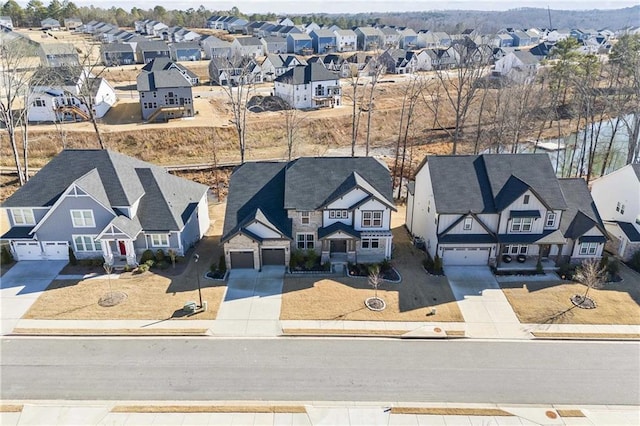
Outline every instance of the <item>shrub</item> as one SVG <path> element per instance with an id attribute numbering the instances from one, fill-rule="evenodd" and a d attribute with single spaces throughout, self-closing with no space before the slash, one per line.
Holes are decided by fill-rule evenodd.
<path id="1" fill-rule="evenodd" d="M 380 272 L 383 273 L 389 271 L 391 268 L 391 264 L 389 260 L 385 258 L 381 263 L 380 261 L 379 268 Z"/>
<path id="2" fill-rule="evenodd" d="M 222 273 L 226 273 L 226 262 L 225 255 L 223 254 L 221 254 L 219 259 L 218 270 Z"/>
<path id="3" fill-rule="evenodd" d="M 163 250 L 162 249 L 158 249 L 156 252 L 155 256 L 155 260 L 159 263 L 164 261 L 165 259 L 165 254 Z"/>
<path id="4" fill-rule="evenodd" d="M 209 268 L 209 270 L 211 273 L 215 273 L 217 271 L 218 267 L 216 263 L 214 262 L 212 262 Z"/>
<path id="5" fill-rule="evenodd" d="M 326 271 L 330 271 L 331 269 L 331 263 L 329 260 L 322 265 L 323 270 Z"/>
<path id="6" fill-rule="evenodd" d="M 131 272 L 132 268 L 129 264 L 126 264 L 123 269 L 124 272 Z"/>
<path id="7" fill-rule="evenodd" d="M 615 259 L 610 260 L 608 266 L 608 270 L 611 275 L 617 275 L 619 272 L 620 265 L 619 264 L 619 260 L 614 258 Z"/>
<path id="8" fill-rule="evenodd" d="M 150 260 L 154 260 L 155 262 L 155 256 L 152 250 L 148 249 L 142 253 L 142 254 L 140 262 L 141 264 L 145 264 L 146 262 Z"/>
<path id="9" fill-rule="evenodd" d="M 6 265 L 12 263 L 14 259 L 11 253 L 6 246 L 2 246 L 2 248 L 0 254 L 0 264 L 2 265 Z"/>
<path id="10" fill-rule="evenodd" d="M 185 258 L 184 256 L 176 256 L 176 263 L 180 263 L 184 262 Z"/>
<path id="11" fill-rule="evenodd" d="M 574 272 L 575 274 L 576 265 L 572 265 L 569 263 L 564 263 L 559 266 L 558 275 L 563 279 L 569 280 L 573 278 Z"/>
<path id="12" fill-rule="evenodd" d="M 543 274 L 544 272 L 544 270 L 540 259 L 538 259 L 536 266 L 536 272 L 539 274 Z"/>
<path id="13" fill-rule="evenodd" d="M 434 263 L 430 256 L 427 255 L 427 256 L 423 261 L 422 263 L 424 268 L 428 271 L 433 271 Z"/>
<path id="14" fill-rule="evenodd" d="M 299 250 L 296 250 L 291 253 L 290 262 L 290 268 L 295 268 L 302 264 L 304 261 L 304 256 L 303 252 Z"/>
<path id="15" fill-rule="evenodd" d="M 73 266 L 77 265 L 78 263 L 77 259 L 72 248 L 70 246 L 69 248 L 69 263 Z"/>
<path id="16" fill-rule="evenodd" d="M 630 261 L 629 262 L 629 266 L 636 270 L 636 271 L 640 272 L 640 250 L 637 250 L 632 256 Z"/>
<path id="17" fill-rule="evenodd" d="M 147 269 L 148 269 L 154 266 L 155 262 L 156 264 L 155 260 L 151 259 L 148 260 L 142 263 L 148 267 Z"/>
<path id="18" fill-rule="evenodd" d="M 436 253 L 436 255 L 433 260 L 434 267 L 433 265 L 433 267 L 434 273 L 438 274 L 442 274 L 443 272 L 443 267 L 441 258 Z"/>
<path id="19" fill-rule="evenodd" d="M 105 262 L 103 258 L 96 258 L 91 260 L 91 266 L 102 266 Z"/>
<path id="20" fill-rule="evenodd" d="M 149 265 L 145 263 L 146 264 L 143 264 L 139 265 L 136 271 L 138 272 L 136 273 L 143 273 L 149 271 Z"/>
<path id="21" fill-rule="evenodd" d="M 609 265 L 609 257 L 603 254 L 602 258 L 600 260 L 599 265 L 599 269 L 601 269 L 605 271 L 608 271 Z"/>
<path id="22" fill-rule="evenodd" d="M 169 268 L 170 264 L 170 263 L 166 261 L 161 261 L 163 262 L 159 262 L 155 265 L 161 270 L 165 270 Z"/>

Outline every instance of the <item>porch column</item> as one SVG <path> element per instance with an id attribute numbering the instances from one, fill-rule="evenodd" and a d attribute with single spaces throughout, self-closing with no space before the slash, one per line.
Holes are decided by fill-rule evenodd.
<path id="1" fill-rule="evenodd" d="M 131 265 L 135 265 L 138 263 L 137 262 L 133 240 L 125 240 L 125 248 L 126 254 L 127 264 Z"/>
<path id="2" fill-rule="evenodd" d="M 392 241 L 392 237 L 387 237 L 386 241 L 385 252 L 385 257 L 388 259 L 392 258 L 391 257 Z"/>
<path id="3" fill-rule="evenodd" d="M 114 264 L 114 259 L 113 254 L 111 249 L 111 245 L 109 240 L 100 240 L 101 245 L 103 254 L 103 258 L 104 258 L 106 263 L 110 264 Z"/>

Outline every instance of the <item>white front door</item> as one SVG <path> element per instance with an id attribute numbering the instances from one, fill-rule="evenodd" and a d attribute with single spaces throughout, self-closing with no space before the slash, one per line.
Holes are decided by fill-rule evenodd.
<path id="1" fill-rule="evenodd" d="M 69 258 L 68 244 L 65 240 L 64 242 L 43 242 L 44 254 L 46 255 L 46 259 L 51 260 L 68 260 Z"/>
<path id="2" fill-rule="evenodd" d="M 16 256 L 18 261 L 25 260 L 39 260 L 43 259 L 43 255 L 42 251 L 38 242 L 17 242 L 17 241 L 13 243 Z"/>

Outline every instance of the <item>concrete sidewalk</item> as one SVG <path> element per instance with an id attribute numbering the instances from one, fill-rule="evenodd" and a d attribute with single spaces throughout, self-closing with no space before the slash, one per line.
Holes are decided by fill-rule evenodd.
<path id="1" fill-rule="evenodd" d="M 636 425 L 640 423 L 640 411 L 639 407 L 616 406 L 504 405 L 435 403 L 423 404 L 394 402 L 362 403 L 330 402 L 266 402 L 262 403 L 224 402 L 191 403 L 157 402 L 121 402 L 117 403 L 100 401 L 76 402 L 59 401 L 27 402 L 12 401 L 6 404 L 22 408 L 15 412 L 0 412 L 0 422 L 3 426 L 50 425 L 205 425 L 219 426 L 236 425 L 298 425 L 302 426 L 409 425 L 462 425 L 483 424 L 506 425 Z M 171 405 L 178 407 L 175 412 L 120 412 L 123 405 L 131 406 L 154 407 Z M 208 407 L 215 407 L 208 411 L 225 411 L 223 407 L 242 407 L 244 412 L 193 412 L 194 407 L 206 411 Z M 265 407 L 294 407 L 296 412 L 284 412 L 280 413 L 266 412 Z M 185 412 L 179 412 L 179 406 L 185 406 Z M 259 412 L 251 412 L 251 407 L 262 407 L 254 410 Z"/>

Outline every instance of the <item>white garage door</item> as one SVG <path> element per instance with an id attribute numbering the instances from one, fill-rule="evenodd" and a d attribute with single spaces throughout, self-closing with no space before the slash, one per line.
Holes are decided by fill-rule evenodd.
<path id="1" fill-rule="evenodd" d="M 43 242 L 44 252 L 46 259 L 51 260 L 68 260 L 69 258 L 68 244 L 65 240 L 65 242 Z"/>
<path id="2" fill-rule="evenodd" d="M 443 257 L 443 264 L 449 266 L 471 266 L 486 265 L 488 264 L 489 250 L 488 248 L 458 248 L 454 249 L 445 249 Z"/>
<path id="3" fill-rule="evenodd" d="M 38 242 L 14 242 L 14 249 L 16 253 L 17 259 L 15 260 L 39 260 L 43 259 L 42 251 Z"/>

